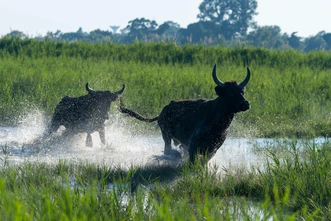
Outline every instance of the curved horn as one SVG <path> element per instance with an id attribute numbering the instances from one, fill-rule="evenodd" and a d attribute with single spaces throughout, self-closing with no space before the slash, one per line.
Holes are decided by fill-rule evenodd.
<path id="1" fill-rule="evenodd" d="M 118 91 L 113 93 L 117 94 L 121 94 L 125 89 L 125 85 L 124 83 L 122 89 L 121 89 Z"/>
<path id="2" fill-rule="evenodd" d="M 248 81 L 249 83 L 251 73 L 249 68 L 247 66 L 247 73 L 246 78 L 238 85 L 243 88 L 247 85 Z"/>
<path id="3" fill-rule="evenodd" d="M 212 75 L 213 79 L 216 84 L 216 85 L 220 86 L 224 86 L 224 83 L 219 80 L 216 74 L 216 63 L 213 68 Z"/>
<path id="4" fill-rule="evenodd" d="M 90 94 L 90 92 L 94 92 L 95 91 L 91 88 L 89 86 L 88 81 L 86 84 L 86 89 Z"/>

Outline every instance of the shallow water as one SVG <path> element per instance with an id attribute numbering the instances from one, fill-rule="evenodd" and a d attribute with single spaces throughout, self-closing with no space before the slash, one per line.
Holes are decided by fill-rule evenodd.
<path id="1" fill-rule="evenodd" d="M 63 140 L 59 138 L 55 141 L 37 145 L 29 144 L 43 132 L 43 128 L 30 126 L 31 127 L 0 127 L 0 158 L 11 164 L 28 161 L 57 162 L 61 159 L 72 161 L 83 161 L 127 167 L 135 165 L 161 164 L 165 162 L 177 163 L 183 160 L 174 157 L 163 155 L 164 144 L 161 135 L 145 136 L 126 133 L 120 130 L 116 130 L 109 125 L 106 129 L 106 145 L 102 145 L 99 138 L 98 133 L 93 133 L 92 136 L 94 147 L 85 147 L 85 138 L 86 134 L 80 134 L 76 135 L 70 139 Z M 235 166 L 249 166 L 251 165 L 258 166 L 264 161 L 264 157 L 259 154 L 254 153 L 253 147 L 257 142 L 264 142 L 261 140 L 255 140 L 243 138 L 228 138 L 209 163 L 222 167 L 229 168 Z"/>
<path id="2" fill-rule="evenodd" d="M 33 140 L 42 134 L 44 130 L 43 124 L 39 124 L 33 123 L 28 126 L 10 127 L 0 127 L 0 166 L 5 162 L 9 165 L 28 161 L 33 162 L 37 161 L 51 163 L 56 163 L 60 160 L 64 160 L 76 162 L 87 162 L 105 165 L 112 165 L 127 168 L 131 166 L 158 165 L 166 163 L 176 164 L 182 163 L 185 158 L 181 159 L 163 154 L 164 143 L 160 134 L 144 136 L 139 133 L 133 133 L 132 126 L 130 131 L 127 129 L 127 125 L 120 120 L 116 120 L 108 123 L 106 129 L 106 145 L 101 144 L 98 133 L 93 133 L 92 136 L 94 147 L 85 147 L 85 140 L 86 134 L 79 134 L 69 139 L 64 140 L 59 138 L 47 143 L 35 145 L 31 144 Z M 266 161 L 266 155 L 263 148 L 274 141 L 271 139 L 260 139 L 234 138 L 228 137 L 225 142 L 215 155 L 208 163 L 212 166 L 216 166 L 221 169 L 225 169 L 229 170 L 244 167 L 246 168 L 257 167 L 261 168 Z"/>

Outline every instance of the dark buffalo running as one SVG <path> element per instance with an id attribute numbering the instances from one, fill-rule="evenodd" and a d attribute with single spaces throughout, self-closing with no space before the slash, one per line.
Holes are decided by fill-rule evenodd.
<path id="1" fill-rule="evenodd" d="M 160 128 L 165 143 L 164 154 L 170 154 L 174 151 L 171 147 L 171 139 L 176 145 L 180 144 L 185 149 L 189 151 L 189 161 L 193 163 L 197 154 L 206 154 L 207 160 L 211 158 L 222 145 L 226 137 L 227 129 L 230 125 L 235 113 L 248 110 L 250 106 L 249 102 L 244 97 L 244 88 L 250 80 L 250 70 L 248 67 L 246 77 L 239 85 L 236 81 L 227 82 L 223 82 L 219 80 L 216 74 L 216 64 L 212 72 L 213 79 L 216 84 L 215 91 L 218 97 L 214 99 L 202 99 L 175 101 L 171 101 L 168 105 L 164 107 L 159 116 L 152 119 L 148 119 L 131 110 L 124 108 L 121 103 L 120 111 L 138 119 L 143 121 L 150 122 L 158 120 L 158 124 Z"/>
<path id="2" fill-rule="evenodd" d="M 125 85 L 123 85 L 122 89 L 116 92 L 104 91 L 98 91 L 94 90 L 89 87 L 88 83 L 86 83 L 86 89 L 89 93 L 87 95 L 76 97 L 65 96 L 60 102 L 57 106 L 54 113 L 52 118 L 51 123 L 48 128 L 44 133 L 43 138 L 46 138 L 54 132 L 56 132 L 61 125 L 65 127 L 65 134 L 69 135 L 85 132 L 87 133 L 86 142 L 86 146 L 92 147 L 93 145 L 91 133 L 98 131 L 102 143 L 105 144 L 105 121 L 110 118 L 108 113 L 110 109 L 111 102 L 115 101 L 118 97 L 125 89 Z"/>

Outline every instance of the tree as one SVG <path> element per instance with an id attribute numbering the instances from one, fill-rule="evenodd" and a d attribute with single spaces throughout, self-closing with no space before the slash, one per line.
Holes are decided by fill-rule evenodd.
<path id="1" fill-rule="evenodd" d="M 257 14 L 256 10 L 257 6 L 257 0 L 205 0 L 199 5 L 200 14 L 197 16 L 200 21 L 209 21 L 219 26 L 222 33 L 221 33 L 225 38 L 230 39 L 238 35 L 246 35 L 248 28 L 255 28 L 256 24 L 253 20 L 253 16 Z"/>
<path id="2" fill-rule="evenodd" d="M 81 27 L 76 31 L 78 32 L 70 32 L 62 34 L 61 35 L 61 39 L 64 40 L 68 41 L 73 42 L 73 41 L 82 40 L 87 37 L 88 33 L 84 32 L 83 31 Z"/>
<path id="3" fill-rule="evenodd" d="M 331 33 L 326 33 L 323 31 L 324 32 L 320 32 L 322 37 L 326 43 L 327 44 L 327 48 L 325 49 L 330 50 L 331 48 Z"/>
<path id="4" fill-rule="evenodd" d="M 247 35 L 247 39 L 249 43 L 257 47 L 274 48 L 280 48 L 285 47 L 285 43 L 287 36 L 286 34 L 286 37 L 281 34 L 281 30 L 279 26 L 263 26 L 259 27 L 255 30 L 251 32 Z"/>
<path id="5" fill-rule="evenodd" d="M 125 29 L 122 30 L 123 33 L 126 33 L 132 37 L 142 38 L 143 36 L 147 36 L 151 34 L 155 33 L 155 32 L 158 25 L 153 19 L 152 21 L 144 18 L 136 18 L 135 20 L 131 20 Z"/>
<path id="6" fill-rule="evenodd" d="M 309 37 L 305 39 L 305 42 L 306 46 L 304 50 L 306 52 L 317 50 L 325 50 L 327 48 L 327 44 L 323 38 L 320 31 L 316 36 Z"/>
<path id="7" fill-rule="evenodd" d="M 95 30 L 90 32 L 86 40 L 89 42 L 107 42 L 111 41 L 113 35 L 112 32 L 108 31 L 105 31 L 98 29 Z"/>
<path id="8" fill-rule="evenodd" d="M 211 39 L 215 38 L 218 34 L 219 26 L 209 21 L 198 21 L 200 22 L 193 23 L 189 25 L 186 29 L 180 29 L 179 32 L 178 31 L 181 41 L 182 44 L 187 43 L 192 43 L 196 44 L 199 43 L 203 43 L 207 39 Z"/>
<path id="9" fill-rule="evenodd" d="M 23 32 L 16 30 L 11 31 L 9 34 L 5 35 L 7 36 L 17 38 L 24 39 L 28 37 L 28 36 L 23 33 Z"/>
<path id="10" fill-rule="evenodd" d="M 171 21 L 167 21 L 160 25 L 156 31 L 157 34 L 160 35 L 165 35 L 163 34 L 173 37 L 175 35 L 180 28 L 180 25 L 177 23 Z"/>
<path id="11" fill-rule="evenodd" d="M 60 30 L 57 30 L 55 33 L 51 32 L 47 32 L 45 37 L 53 40 L 59 40 L 62 34 Z"/>
<path id="12" fill-rule="evenodd" d="M 297 32 L 293 32 L 289 38 L 288 39 L 289 46 L 295 49 L 300 49 L 302 45 L 301 38 L 301 37 L 296 36 Z"/>

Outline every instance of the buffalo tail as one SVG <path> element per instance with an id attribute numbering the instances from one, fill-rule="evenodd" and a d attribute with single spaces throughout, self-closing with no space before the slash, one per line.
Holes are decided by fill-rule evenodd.
<path id="1" fill-rule="evenodd" d="M 120 107 L 119 109 L 121 113 L 127 114 L 127 115 L 135 118 L 141 121 L 149 122 L 153 122 L 159 119 L 157 118 L 159 117 L 157 117 L 150 119 L 143 116 L 136 112 L 136 111 L 128 109 L 124 107 L 123 99 L 124 98 L 120 97 Z"/>

